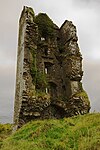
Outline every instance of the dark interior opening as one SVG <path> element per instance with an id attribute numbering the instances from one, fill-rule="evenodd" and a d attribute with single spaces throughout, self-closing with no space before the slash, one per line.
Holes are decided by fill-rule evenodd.
<path id="1" fill-rule="evenodd" d="M 57 85 L 55 83 L 51 82 L 49 82 L 49 92 L 52 98 L 56 98 L 57 96 Z"/>
<path id="2" fill-rule="evenodd" d="M 57 41 L 61 40 L 60 39 L 60 37 L 57 37 Z"/>
<path id="3" fill-rule="evenodd" d="M 66 95 L 66 88 L 64 84 L 62 87 L 62 96 L 65 97 Z"/>
<path id="4" fill-rule="evenodd" d="M 48 49 L 45 49 L 44 51 L 45 55 L 48 55 Z"/>
<path id="5" fill-rule="evenodd" d="M 45 62 L 44 65 L 44 70 L 46 74 L 50 74 L 52 67 L 53 64 L 49 62 Z"/>

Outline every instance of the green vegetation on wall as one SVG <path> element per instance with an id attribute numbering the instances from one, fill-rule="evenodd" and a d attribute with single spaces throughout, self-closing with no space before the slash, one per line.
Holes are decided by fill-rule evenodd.
<path id="1" fill-rule="evenodd" d="M 41 72 L 37 69 L 36 62 L 36 53 L 34 48 L 32 51 L 32 56 L 33 60 L 32 63 L 31 68 L 30 72 L 31 70 L 31 75 L 33 80 L 33 84 L 35 84 L 36 88 L 37 89 L 41 89 L 41 90 L 46 88 L 48 84 L 47 83 L 46 74 L 42 72 Z"/>
<path id="2" fill-rule="evenodd" d="M 41 72 L 37 70 L 36 79 L 36 85 L 37 89 L 42 89 L 46 88 L 48 84 L 47 85 L 46 74 L 45 73 L 41 73 Z"/>
<path id="3" fill-rule="evenodd" d="M 12 125 L 10 124 L 0 124 L 0 149 L 3 143 L 3 140 L 7 138 L 12 132 Z"/>
<path id="4" fill-rule="evenodd" d="M 30 7 L 29 6 L 27 10 L 28 12 L 29 13 L 33 16 L 33 20 L 35 18 L 35 14 L 32 8 Z"/>
<path id="5" fill-rule="evenodd" d="M 75 93 L 75 96 L 78 97 L 82 98 L 84 102 L 90 106 L 90 102 L 88 96 L 86 92 L 83 88 L 82 82 L 79 82 L 79 86 L 80 92 L 79 91 L 76 95 Z"/>
<path id="6" fill-rule="evenodd" d="M 83 89 L 83 91 L 76 94 L 74 95 L 77 97 L 79 97 L 83 99 L 83 103 L 84 102 L 88 105 L 90 106 L 90 102 L 87 94 Z"/>
<path id="7" fill-rule="evenodd" d="M 54 24 L 52 20 L 47 16 L 48 15 L 44 13 L 40 13 L 36 16 L 35 21 L 38 26 L 39 31 L 40 35 L 41 36 L 45 38 L 49 37 L 53 37 L 55 35 Z"/>
<path id="8" fill-rule="evenodd" d="M 80 91 L 83 91 L 83 87 L 82 82 L 79 82 L 79 87 Z"/>
<path id="9" fill-rule="evenodd" d="M 30 47 L 30 48 L 32 55 L 32 63 L 30 68 L 32 68 L 30 70 L 33 81 L 34 85 L 36 82 L 36 77 L 37 73 L 36 60 L 36 49 Z"/>

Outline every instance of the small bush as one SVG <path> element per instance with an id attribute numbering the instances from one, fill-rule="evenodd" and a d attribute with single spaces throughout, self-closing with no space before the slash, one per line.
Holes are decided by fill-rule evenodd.
<path id="1" fill-rule="evenodd" d="M 39 32 L 41 37 L 47 38 L 48 37 L 53 37 L 55 35 L 54 24 L 52 20 L 47 16 L 48 15 L 44 13 L 40 13 L 36 16 L 35 21 L 38 26 Z"/>

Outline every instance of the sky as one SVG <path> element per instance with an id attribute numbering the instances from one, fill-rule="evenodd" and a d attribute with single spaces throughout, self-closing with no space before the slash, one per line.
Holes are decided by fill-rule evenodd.
<path id="1" fill-rule="evenodd" d="M 77 34 L 79 39 L 78 42 L 83 58 L 83 68 L 84 72 L 83 81 L 82 79 L 84 89 L 86 90 L 90 99 L 91 105 L 91 112 L 96 111 L 96 112 L 100 112 L 100 0 L 8 0 L 10 1 L 4 0 L 0 0 L 0 122 L 4 123 L 13 121 L 14 101 L 15 90 L 16 72 L 17 53 L 18 33 L 18 23 L 21 12 L 23 8 L 23 6 L 29 6 L 33 8 L 36 15 L 40 12 L 44 12 L 48 14 L 48 15 L 53 21 L 55 23 L 60 27 L 63 22 L 67 19 L 67 20 L 72 21 L 77 28 Z"/>

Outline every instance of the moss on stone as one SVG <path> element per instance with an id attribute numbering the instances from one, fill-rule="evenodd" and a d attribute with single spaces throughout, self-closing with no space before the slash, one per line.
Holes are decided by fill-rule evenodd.
<path id="1" fill-rule="evenodd" d="M 41 98 L 45 100 L 45 99 L 49 99 L 50 101 L 50 94 L 48 93 L 46 93 L 40 90 L 37 90 L 36 92 L 36 96 L 37 98 Z"/>
<path id="2" fill-rule="evenodd" d="M 47 81 L 45 73 L 41 72 L 37 69 L 36 62 L 36 51 L 34 48 L 32 51 L 32 57 L 33 59 L 30 71 L 31 71 L 31 75 L 33 80 L 33 82 L 35 85 L 37 89 L 45 89 L 46 88 L 48 84 L 47 85 Z"/>
<path id="3" fill-rule="evenodd" d="M 75 95 L 75 96 L 79 97 L 83 97 L 82 98 L 84 101 L 85 102 L 89 105 L 90 105 L 90 102 L 87 94 L 85 90 L 83 89 L 82 82 L 79 82 L 79 86 L 80 92 Z"/>
<path id="4" fill-rule="evenodd" d="M 49 37 L 53 37 L 55 34 L 54 24 L 52 20 L 47 16 L 48 15 L 44 13 L 40 13 L 36 16 L 35 21 L 38 26 L 39 31 L 40 35 L 41 36 L 45 38 Z"/>
<path id="5" fill-rule="evenodd" d="M 79 82 L 79 87 L 80 91 L 85 91 L 83 89 L 82 82 Z"/>
<path id="6" fill-rule="evenodd" d="M 82 90 L 84 91 L 78 92 L 80 93 L 75 94 L 75 97 L 79 97 L 82 98 L 82 99 L 86 104 L 90 106 L 90 102 L 87 94 L 86 91 Z"/>
<path id="7" fill-rule="evenodd" d="M 33 20 L 35 18 L 35 14 L 32 8 L 30 7 L 28 7 L 27 11 L 33 16 Z"/>
<path id="8" fill-rule="evenodd" d="M 47 85 L 47 81 L 45 73 L 43 73 L 37 70 L 36 79 L 36 85 L 37 89 L 45 89 L 46 88 L 48 84 Z"/>
<path id="9" fill-rule="evenodd" d="M 30 70 L 33 81 L 34 85 L 36 82 L 36 77 L 37 73 L 36 60 L 36 50 L 31 48 L 30 51 L 31 49 L 32 57 L 32 62 L 31 69 Z"/>

